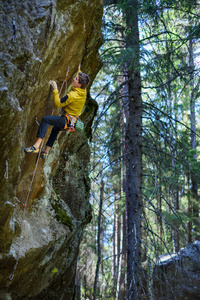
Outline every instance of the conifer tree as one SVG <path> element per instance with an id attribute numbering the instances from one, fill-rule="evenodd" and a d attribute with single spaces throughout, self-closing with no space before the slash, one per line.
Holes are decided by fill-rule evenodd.
<path id="1" fill-rule="evenodd" d="M 198 41 L 192 38 L 197 37 L 199 28 L 195 23 L 189 26 L 188 14 L 192 14 L 194 22 L 198 17 L 194 11 L 195 1 L 184 1 L 181 5 L 177 0 L 155 2 L 147 0 L 141 1 L 110 0 L 105 2 L 108 7 L 107 17 L 102 21 L 105 34 L 105 43 L 102 47 L 102 58 L 104 62 L 104 68 L 93 89 L 99 103 L 99 112 L 94 126 L 95 166 L 92 170 L 92 183 L 94 194 L 99 194 L 100 178 L 104 178 L 105 186 L 104 203 L 102 209 L 102 225 L 104 229 L 104 241 L 106 245 L 102 246 L 101 257 L 96 295 L 106 299 L 125 299 L 125 288 L 127 299 L 139 299 L 153 297 L 152 281 L 154 264 L 161 254 L 166 253 L 176 252 L 188 242 L 193 242 L 199 227 L 196 221 L 199 214 L 199 205 L 190 188 L 200 181 L 199 164 L 199 142 L 196 138 L 196 147 L 192 146 L 192 132 L 193 138 L 199 135 L 199 123 L 192 130 L 193 116 L 188 115 L 188 111 L 196 112 L 196 102 L 199 95 L 198 89 L 199 81 L 197 76 L 200 71 L 193 51 L 193 62 L 190 66 L 188 47 L 193 43 L 193 50 Z M 99 251 L 95 251 L 97 231 L 97 219 L 100 203 L 95 195 L 93 203 L 94 215 L 92 229 L 94 243 L 92 247 L 93 267 L 92 272 L 94 281 L 95 267 Z M 91 296 L 93 292 L 90 275 L 85 273 L 87 285 L 87 294 Z M 113 230 L 116 238 L 121 230 L 120 242 L 113 240 Z M 87 240 L 92 244 L 92 235 L 90 230 Z M 117 230 L 119 222 L 123 223 L 123 228 Z M 126 200 L 126 211 L 123 196 L 124 192 Z M 111 251 L 114 242 L 116 251 Z M 118 219 L 123 216 L 123 222 Z"/>

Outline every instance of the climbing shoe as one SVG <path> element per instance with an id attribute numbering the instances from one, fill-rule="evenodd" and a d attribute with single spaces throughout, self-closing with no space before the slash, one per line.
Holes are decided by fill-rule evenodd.
<path id="1" fill-rule="evenodd" d="M 39 147 L 37 150 L 34 146 L 30 146 L 32 147 L 24 148 L 24 152 L 29 154 L 32 153 L 38 153 L 39 151 Z"/>
<path id="2" fill-rule="evenodd" d="M 42 151 L 41 152 L 40 156 L 42 159 L 46 159 L 45 158 L 47 154 L 44 150 Z"/>

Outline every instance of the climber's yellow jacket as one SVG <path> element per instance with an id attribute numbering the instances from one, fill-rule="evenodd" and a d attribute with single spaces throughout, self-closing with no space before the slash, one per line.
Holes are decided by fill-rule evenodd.
<path id="1" fill-rule="evenodd" d="M 70 91 L 67 94 L 67 95 L 60 99 L 58 90 L 53 90 L 53 92 L 54 104 L 56 108 L 63 108 L 66 113 L 70 115 L 77 116 L 77 117 L 80 116 L 82 111 L 85 104 L 87 94 L 87 90 L 86 88 L 82 89 L 81 88 L 71 87 Z"/>

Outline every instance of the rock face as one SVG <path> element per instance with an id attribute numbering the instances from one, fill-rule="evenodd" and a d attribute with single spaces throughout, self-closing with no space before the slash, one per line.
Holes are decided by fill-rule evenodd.
<path id="1" fill-rule="evenodd" d="M 0 49 L 1 70 L 0 89 L 0 105 L 1 143 L 0 147 L 1 171 L 0 189 L 1 193 L 0 204 L 0 299 L 60 299 L 73 299 L 75 283 L 76 263 L 81 238 L 84 227 L 91 219 L 91 208 L 89 202 L 89 196 L 90 184 L 88 174 L 88 168 L 90 156 L 88 140 L 90 136 L 92 122 L 98 105 L 93 101 L 88 93 L 86 107 L 81 118 L 85 124 L 85 133 L 70 133 L 62 132 L 51 151 L 45 160 L 39 159 L 36 170 L 36 155 L 25 155 L 23 149 L 35 142 L 38 127 L 36 119 L 40 122 L 43 116 L 51 114 L 53 110 L 52 92 L 48 83 L 52 79 L 56 81 L 60 89 L 68 69 L 69 70 L 67 82 L 70 83 L 80 63 L 82 71 L 90 75 L 91 84 L 102 65 L 97 52 L 102 42 L 101 31 L 101 23 L 103 8 L 103 1 L 95 0 L 76 1 L 72 0 L 12 0 L 6 1 L 0 0 L 0 9 L 1 42 Z M 27 202 L 26 208 L 21 204 Z M 63 88 L 61 96 L 65 95 Z M 54 114 L 59 114 L 55 109 Z"/>
<path id="2" fill-rule="evenodd" d="M 172 255 L 170 258 L 169 255 L 160 257 L 160 262 L 156 264 L 153 274 L 153 286 L 154 296 L 156 300 L 195 300 L 200 299 L 200 241 L 196 241 L 195 243 L 188 246 L 180 251 L 177 255 Z"/>

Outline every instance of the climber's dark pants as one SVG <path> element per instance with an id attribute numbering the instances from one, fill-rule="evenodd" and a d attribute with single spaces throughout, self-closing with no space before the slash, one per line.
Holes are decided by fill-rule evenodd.
<path id="1" fill-rule="evenodd" d="M 59 132 L 60 131 L 65 127 L 65 117 L 61 116 L 46 116 L 44 117 L 43 117 L 40 125 L 38 130 L 37 137 L 44 139 L 45 136 L 49 126 L 50 125 L 54 126 L 52 129 L 50 136 L 46 144 L 47 146 L 52 147 L 56 139 Z"/>

